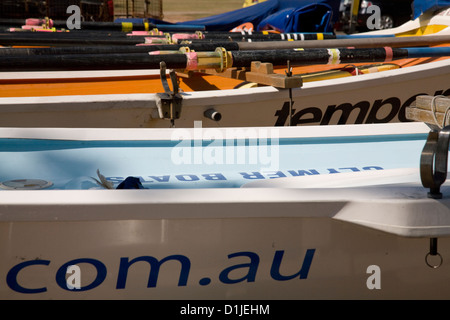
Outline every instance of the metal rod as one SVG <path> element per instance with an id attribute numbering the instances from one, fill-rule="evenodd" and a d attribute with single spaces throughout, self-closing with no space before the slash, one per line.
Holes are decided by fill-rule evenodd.
<path id="1" fill-rule="evenodd" d="M 438 254 L 437 248 L 437 244 L 438 240 L 437 238 L 430 238 L 430 255 L 434 256 Z"/>

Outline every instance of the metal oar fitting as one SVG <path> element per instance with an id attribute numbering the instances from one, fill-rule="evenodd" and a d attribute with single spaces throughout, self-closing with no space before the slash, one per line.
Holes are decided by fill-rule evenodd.
<path id="1" fill-rule="evenodd" d="M 218 72 L 222 72 L 228 68 L 232 67 L 233 61 L 231 53 L 226 51 L 224 48 L 220 47 L 213 52 L 186 52 L 187 59 L 186 70 L 190 71 L 208 69 L 214 69 Z"/>

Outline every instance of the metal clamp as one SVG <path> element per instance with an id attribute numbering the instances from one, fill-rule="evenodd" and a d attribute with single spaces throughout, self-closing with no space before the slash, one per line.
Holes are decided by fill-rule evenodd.
<path id="1" fill-rule="evenodd" d="M 442 197 L 440 190 L 441 185 L 445 182 L 447 175 L 448 154 L 450 138 L 450 126 L 447 126 L 440 130 L 432 130 L 429 134 L 421 155 L 420 164 L 420 173 L 422 185 L 426 188 L 430 189 L 428 196 L 434 199 L 441 199 Z"/>
<path id="2" fill-rule="evenodd" d="M 164 89 L 164 93 L 157 93 L 156 96 L 157 96 L 156 103 L 158 109 L 159 117 L 163 119 L 169 119 L 174 126 L 174 120 L 180 118 L 181 111 L 182 105 L 182 97 L 179 92 L 179 88 L 176 75 L 174 70 L 169 73 L 173 88 L 173 91 L 171 91 L 167 80 L 166 73 L 166 65 L 163 60 L 160 64 L 160 73 L 162 84 Z"/>

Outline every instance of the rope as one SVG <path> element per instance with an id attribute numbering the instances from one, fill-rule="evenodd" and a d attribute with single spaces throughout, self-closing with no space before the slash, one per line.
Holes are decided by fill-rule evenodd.
<path id="1" fill-rule="evenodd" d="M 434 96 L 431 101 L 431 106 L 433 118 L 437 126 L 441 129 L 446 125 L 446 121 L 450 110 L 450 106 L 448 107 L 447 108 L 444 114 L 444 119 L 443 117 L 442 125 L 439 125 L 436 115 L 436 99 L 439 98 L 447 98 L 446 96 L 442 95 L 436 95 L 438 96 Z"/>
<path id="2" fill-rule="evenodd" d="M 355 75 L 357 76 L 359 75 L 359 71 L 360 71 L 356 65 L 352 64 L 347 64 L 341 69 L 344 69 L 348 67 L 350 67 L 354 68 Z"/>

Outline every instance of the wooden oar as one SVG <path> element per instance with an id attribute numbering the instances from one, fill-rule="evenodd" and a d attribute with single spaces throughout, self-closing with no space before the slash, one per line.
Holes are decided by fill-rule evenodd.
<path id="1" fill-rule="evenodd" d="M 332 64 L 370 62 L 387 62 L 398 59 L 410 58 L 450 56 L 450 47 L 424 48 L 396 48 L 387 47 L 383 48 L 361 49 L 298 49 L 276 50 L 228 51 L 222 48 L 218 48 L 213 52 L 191 52 L 172 54 L 157 54 L 157 52 L 145 53 L 121 54 L 73 54 L 45 56 L 12 56 L 5 59 L 0 59 L 0 71 L 85 70 L 111 70 L 140 69 L 160 69 L 160 63 L 164 61 L 169 69 L 199 70 L 210 69 L 215 69 L 220 72 L 232 67 L 250 67 L 253 61 L 258 61 L 271 63 L 275 66 L 286 66 L 288 62 L 293 66 L 320 64 Z"/>

